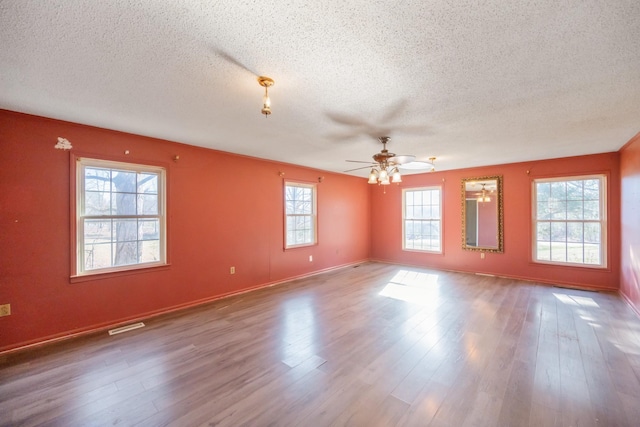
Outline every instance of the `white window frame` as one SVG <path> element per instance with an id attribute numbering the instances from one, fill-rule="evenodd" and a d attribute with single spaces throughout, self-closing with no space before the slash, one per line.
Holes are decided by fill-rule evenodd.
<path id="1" fill-rule="evenodd" d="M 608 242 L 607 233 L 608 228 L 607 217 L 607 176 L 602 174 L 532 179 L 532 259 L 533 263 L 566 266 L 601 269 L 607 268 L 607 240 Z M 542 218 L 538 219 L 538 199 L 537 184 L 544 183 L 551 183 L 575 181 L 582 181 L 584 180 L 599 180 L 599 219 L 578 219 L 574 218 L 560 219 Z M 581 223 L 583 226 L 582 236 L 582 241 L 571 242 L 567 236 L 564 242 L 557 243 L 570 243 L 581 244 L 583 247 L 583 262 L 538 259 L 538 243 L 543 241 L 538 240 L 538 223 L 563 223 L 567 224 L 572 223 Z M 584 224 L 599 224 L 600 234 L 600 248 L 599 253 L 600 263 L 597 264 L 584 262 L 584 245 L 590 243 L 585 241 Z M 550 250 L 553 251 L 551 244 L 552 242 L 551 231 L 549 231 L 550 235 L 549 240 Z M 573 201 L 582 201 L 584 209 L 584 194 L 582 199 Z M 568 247 L 565 258 L 568 259 Z M 551 252 L 549 258 L 554 257 Z M 565 212 L 569 211 L 565 206 Z M 563 201 L 567 202 L 567 199 L 558 201 Z M 564 227 L 567 231 L 568 227 Z M 564 232 L 568 235 L 568 231 Z"/>
<path id="2" fill-rule="evenodd" d="M 317 184 L 299 182 L 295 181 L 284 181 L 284 188 L 283 202 L 284 212 L 284 248 L 287 249 L 317 245 Z M 288 211 L 287 204 L 287 187 L 296 187 L 306 189 L 310 189 L 312 193 L 312 201 L 311 213 L 306 214 L 298 214 Z M 310 218 L 311 224 L 311 234 L 310 239 L 305 239 L 303 243 L 291 242 L 289 240 L 288 225 L 289 219 L 294 217 L 301 217 Z"/>
<path id="3" fill-rule="evenodd" d="M 405 251 L 409 251 L 430 253 L 443 254 L 443 218 L 442 213 L 443 205 L 442 186 L 428 186 L 430 187 L 410 188 L 404 188 L 402 191 L 402 249 Z M 408 247 L 406 237 L 406 227 L 407 221 L 419 221 L 438 222 L 440 231 L 437 249 L 427 249 Z M 436 217 L 430 216 L 427 218 L 414 218 L 412 213 L 407 212 L 407 192 L 432 191 L 438 190 L 439 203 L 438 204 L 439 209 Z"/>
<path id="4" fill-rule="evenodd" d="M 167 265 L 166 197 L 166 170 L 162 167 L 89 158 L 78 158 L 76 162 L 76 254 L 75 276 L 87 276 L 99 274 L 132 270 Z M 96 219 L 106 220 L 121 219 L 146 219 L 148 218 L 157 219 L 159 223 L 159 260 L 151 262 L 141 262 L 104 268 L 85 269 L 85 252 L 84 229 L 85 220 Z M 157 191 L 158 201 L 158 213 L 153 215 L 138 214 L 126 215 L 111 214 L 107 215 L 85 215 L 85 168 L 98 168 L 112 170 L 121 170 L 139 173 L 152 173 L 158 175 Z"/>

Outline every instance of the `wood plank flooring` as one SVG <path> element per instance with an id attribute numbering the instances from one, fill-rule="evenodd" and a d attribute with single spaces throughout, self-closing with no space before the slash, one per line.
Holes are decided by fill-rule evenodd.
<path id="1" fill-rule="evenodd" d="M 103 425 L 178 426 L 638 426 L 640 421 L 640 320 L 617 295 L 556 288 L 528 282 L 375 263 L 368 263 L 248 293 L 177 313 L 148 319 L 144 328 L 114 336 L 102 333 L 0 357 L 0 426 L 99 426 Z"/>

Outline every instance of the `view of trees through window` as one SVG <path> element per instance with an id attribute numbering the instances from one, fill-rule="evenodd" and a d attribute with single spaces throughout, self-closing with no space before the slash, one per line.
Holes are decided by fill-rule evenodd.
<path id="1" fill-rule="evenodd" d="M 314 244 L 316 240 L 315 231 L 315 186 L 306 184 L 288 183 L 285 186 L 286 238 L 285 247 Z"/>
<path id="2" fill-rule="evenodd" d="M 594 265 L 603 265 L 604 202 L 603 198 L 604 176 L 599 177 L 573 178 L 565 180 L 536 180 L 534 185 L 535 191 L 535 260 L 540 261 Z"/>
<path id="3" fill-rule="evenodd" d="M 91 166 L 83 167 L 83 185 L 80 226 L 82 230 L 80 242 L 83 256 L 81 269 L 85 271 L 145 263 L 163 261 L 161 240 L 163 236 L 161 220 L 161 197 L 159 190 L 162 184 L 160 172 Z"/>
<path id="4" fill-rule="evenodd" d="M 423 189 L 408 189 L 403 191 L 403 198 L 404 206 L 403 210 L 404 220 L 403 218 L 404 225 L 403 248 L 410 250 L 419 250 L 441 252 L 441 193 L 440 188 L 425 188 Z"/>

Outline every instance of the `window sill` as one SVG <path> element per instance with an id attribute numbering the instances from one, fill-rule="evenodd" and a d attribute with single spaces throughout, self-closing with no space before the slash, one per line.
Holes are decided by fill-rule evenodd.
<path id="1" fill-rule="evenodd" d="M 171 265 L 169 264 L 163 264 L 161 265 L 147 266 L 136 268 L 132 268 L 125 270 L 114 271 L 95 273 L 91 273 L 80 275 L 70 276 L 70 283 L 78 283 L 106 279 L 123 276 L 147 273 L 152 272 L 169 270 Z"/>

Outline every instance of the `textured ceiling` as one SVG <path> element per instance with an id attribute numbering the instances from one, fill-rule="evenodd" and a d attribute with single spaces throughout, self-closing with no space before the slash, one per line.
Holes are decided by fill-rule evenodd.
<path id="1" fill-rule="evenodd" d="M 541 0 L 521 1 L 298 1 L 156 1 L 0 0 L 0 108 L 29 113 L 338 172 L 355 167 L 345 159 L 367 160 L 381 148 L 374 136 L 391 135 L 390 152 L 416 155 L 419 161 L 436 155 L 438 170 L 615 151 L 640 130 L 640 2 L 636 0 L 574 1 Z M 262 91 L 256 75 L 268 75 L 276 81 L 270 91 L 273 114 L 267 118 L 260 114 Z"/>

